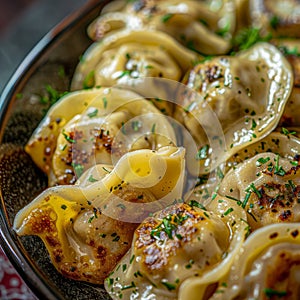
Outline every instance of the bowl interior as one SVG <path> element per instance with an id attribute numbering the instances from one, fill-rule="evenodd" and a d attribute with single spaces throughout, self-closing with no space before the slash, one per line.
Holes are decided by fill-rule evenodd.
<path id="1" fill-rule="evenodd" d="M 62 93 L 69 90 L 70 81 L 80 56 L 92 42 L 86 35 L 86 28 L 97 15 L 108 1 L 90 1 L 82 9 L 64 20 L 53 30 L 46 35 L 30 53 L 17 70 L 5 88 L 0 101 L 0 187 L 1 191 L 0 200 L 0 243 L 5 252 L 22 277 L 39 299 L 110 299 L 103 287 L 69 280 L 58 273 L 51 263 L 44 245 L 38 237 L 17 237 L 11 227 L 16 213 L 30 201 L 47 186 L 47 179 L 34 164 L 23 148 L 33 131 L 41 120 L 52 101 Z"/>

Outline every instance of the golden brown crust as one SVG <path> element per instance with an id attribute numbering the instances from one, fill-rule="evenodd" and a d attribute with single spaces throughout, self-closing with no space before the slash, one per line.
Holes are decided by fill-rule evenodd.
<path id="1" fill-rule="evenodd" d="M 168 265 L 173 266 L 172 257 L 180 256 L 184 248 L 188 247 L 198 239 L 198 243 L 200 241 L 201 231 L 201 227 L 208 225 L 206 229 L 207 231 L 211 230 L 208 224 L 217 220 L 209 220 L 214 217 L 210 213 L 200 209 L 194 208 L 187 204 L 184 203 L 173 205 L 159 212 L 156 216 L 147 218 L 138 228 L 135 233 L 136 237 L 134 244 L 137 253 L 142 253 L 142 263 L 147 273 L 160 272 L 168 267 Z M 206 258 L 204 263 L 207 267 L 213 264 L 221 257 L 216 257 L 213 255 Z M 205 251 L 200 244 L 197 253 L 203 253 L 203 257 L 205 257 Z M 213 237 L 213 233 L 207 233 L 212 237 Z"/>

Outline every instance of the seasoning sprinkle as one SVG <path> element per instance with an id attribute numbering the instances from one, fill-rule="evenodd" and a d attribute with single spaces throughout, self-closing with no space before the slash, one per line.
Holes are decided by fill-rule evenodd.
<path id="1" fill-rule="evenodd" d="M 161 19 L 162 22 L 165 23 L 169 21 L 173 16 L 173 14 L 169 13 L 164 15 L 163 15 Z"/>

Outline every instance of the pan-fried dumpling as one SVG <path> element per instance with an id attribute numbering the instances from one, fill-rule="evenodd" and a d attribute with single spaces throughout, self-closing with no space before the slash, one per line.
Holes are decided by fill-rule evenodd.
<path id="1" fill-rule="evenodd" d="M 70 93 L 61 98 L 60 100 L 49 109 L 47 114 L 36 129 L 25 147 L 26 152 L 29 153 L 36 165 L 49 176 L 52 166 L 52 156 L 56 146 L 58 136 L 63 127 L 71 118 L 85 110 L 87 105 L 95 99 L 101 92 L 97 88 L 92 90 L 89 90 Z"/>
<path id="2" fill-rule="evenodd" d="M 80 184 L 69 186 L 58 186 L 49 188 L 19 212 L 14 221 L 14 228 L 18 235 L 37 235 L 42 239 L 46 246 L 54 265 L 59 272 L 70 278 L 100 284 L 110 272 L 130 247 L 134 230 L 141 221 L 150 214 L 182 197 L 184 166 L 184 148 L 164 147 L 157 151 L 149 150 L 138 150 L 129 153 L 122 157 L 113 170 L 109 170 L 97 176 L 93 176 L 97 170 L 88 173 Z"/>
<path id="3" fill-rule="evenodd" d="M 282 115 L 279 126 L 289 127 L 300 126 L 300 59 L 299 55 L 300 51 L 300 45 L 299 40 L 295 39 L 275 39 L 270 41 L 277 46 L 281 51 L 292 66 L 294 81 L 292 92 L 287 102 Z"/>
<path id="4" fill-rule="evenodd" d="M 137 0 L 128 2 L 124 5 L 123 9 L 118 8 L 118 12 L 109 11 L 103 14 L 91 24 L 88 30 L 89 36 L 94 40 L 100 40 L 108 35 L 116 34 L 118 31 L 126 29 L 134 30 L 138 28 L 153 29 L 167 33 L 189 48 L 202 53 L 214 55 L 226 53 L 230 48 L 230 39 L 235 29 L 236 24 L 235 15 L 235 2 L 230 0 L 220 1 L 197 1 L 189 0 L 184 2 L 176 0 L 159 0 L 151 1 Z"/>
<path id="5" fill-rule="evenodd" d="M 228 277 L 224 282 L 222 286 L 220 285 L 215 294 L 209 299 L 214 300 L 269 299 L 282 299 L 297 300 L 300 296 L 299 290 L 300 286 L 299 276 L 300 266 L 300 246 L 299 223 L 295 224 L 273 224 L 260 229 L 253 233 L 245 242 L 238 255 L 236 255 L 235 260 Z"/>
<path id="6" fill-rule="evenodd" d="M 126 299 L 175 299 L 201 299 L 210 285 L 216 283 L 228 270 L 234 255 L 241 246 L 245 235 L 245 223 L 239 220 L 245 217 L 245 212 L 236 204 L 231 205 L 227 200 L 216 199 L 216 204 L 207 210 L 195 201 L 188 204 L 183 203 L 170 206 L 148 218 L 136 229 L 131 249 L 123 258 L 115 269 L 105 281 L 105 288 L 113 299 L 118 299 L 122 297 Z"/>
<path id="7" fill-rule="evenodd" d="M 259 140 L 268 134 L 277 126 L 283 110 L 292 89 L 293 79 L 291 68 L 289 64 L 280 52 L 273 45 L 265 43 L 258 43 L 249 50 L 241 52 L 235 56 L 221 56 L 197 65 L 188 73 L 184 81 L 187 86 L 199 92 L 199 97 L 190 99 L 186 94 L 181 97 L 181 109 L 178 105 L 175 117 L 188 128 L 198 144 L 200 149 L 208 144 L 207 135 L 211 138 L 221 139 L 223 131 L 226 145 L 222 145 L 226 151 L 223 160 L 227 159 L 239 150 Z M 218 124 L 214 121 L 205 120 L 205 114 L 207 110 L 213 110 L 222 126 L 221 136 L 216 129 Z M 200 125 L 203 120 L 208 130 L 204 131 Z M 214 153 L 208 149 L 207 153 Z"/>
<path id="8" fill-rule="evenodd" d="M 247 212 L 247 219 L 250 225 L 253 230 L 266 225 L 274 223 L 287 222 L 300 222 L 299 200 L 300 182 L 299 146 L 298 152 L 293 159 L 285 158 L 278 154 L 267 152 L 258 154 L 251 158 L 236 166 L 227 173 L 221 183 L 218 192 L 221 196 L 229 198 L 239 203 Z"/>
<path id="9" fill-rule="evenodd" d="M 85 53 L 81 61 L 78 65 L 73 76 L 71 89 L 76 90 L 84 88 L 87 84 L 91 86 L 112 86 L 116 84 L 133 86 L 138 79 L 149 77 L 165 78 L 177 81 L 180 81 L 185 73 L 193 64 L 198 58 L 197 54 L 187 49 L 178 43 L 171 37 L 165 33 L 151 30 L 140 30 L 132 31 L 128 30 L 120 32 L 115 35 L 107 37 L 100 42 L 92 44 Z M 151 101 L 163 112 L 169 115 L 172 114 L 172 104 L 156 98 Z M 161 87 L 154 84 L 154 86 L 148 86 L 142 95 L 147 96 L 147 90 L 156 90 Z"/>
<path id="10" fill-rule="evenodd" d="M 248 159 L 253 157 L 258 154 L 267 153 L 271 152 L 275 154 L 278 154 L 282 157 L 291 161 L 295 160 L 299 154 L 300 150 L 300 141 L 291 131 L 291 133 L 283 128 L 281 128 L 280 132 L 273 132 L 261 140 L 248 146 L 248 147 L 240 150 L 227 160 L 226 165 L 226 172 L 231 168 L 235 168 L 237 164 L 241 163 Z"/>
<path id="11" fill-rule="evenodd" d="M 295 37 L 300 37 L 299 27 L 300 21 L 300 5 L 298 1 L 294 0 L 252 0 L 248 2 L 250 3 L 249 8 L 251 19 L 252 26 L 261 29 L 263 33 L 270 32 L 273 37 L 280 37 L 284 36 Z"/>
<path id="12" fill-rule="evenodd" d="M 47 115 L 31 138 L 26 147 L 27 152 L 31 155 L 36 164 L 50 176 L 49 185 L 74 183 L 76 179 L 88 168 L 99 163 L 112 164 L 128 151 L 145 148 L 156 149 L 163 146 L 176 145 L 176 138 L 172 127 L 164 116 L 148 101 L 143 99 L 138 95 L 127 90 L 114 88 L 100 88 L 93 92 L 89 91 L 74 92 L 63 98 L 54 106 L 50 109 Z M 75 105 L 74 98 L 82 102 L 71 112 L 63 113 L 70 106 Z M 86 96 L 91 94 L 95 96 L 89 100 Z"/>
<path id="13" fill-rule="evenodd" d="M 289 161 L 296 166 L 300 149 L 300 140 L 295 136 L 294 131 L 289 132 L 286 128 L 281 129 L 282 132 L 273 132 L 262 139 L 242 149 L 230 157 L 227 161 L 220 165 L 208 175 L 199 176 L 196 186 L 191 193 L 185 196 L 191 199 L 194 199 L 205 205 L 211 201 L 211 195 L 218 186 L 218 184 L 222 182 L 226 175 L 229 171 L 234 172 L 235 168 L 249 159 L 252 158 L 258 154 L 264 154 L 273 153 Z M 230 181 L 227 181 L 229 191 L 230 189 Z"/>
<path id="14" fill-rule="evenodd" d="M 82 89 L 86 83 L 85 81 L 92 73 L 94 85 L 111 86 L 117 83 L 125 83 L 133 79 L 144 77 L 161 77 L 176 80 L 180 80 L 182 76 L 197 58 L 196 54 L 186 49 L 169 36 L 161 32 L 151 30 L 151 31 L 136 30 L 134 31 L 126 31 L 118 33 L 117 36 L 110 36 L 97 43 L 91 45 L 82 58 L 75 72 L 72 84 L 72 89 Z"/>

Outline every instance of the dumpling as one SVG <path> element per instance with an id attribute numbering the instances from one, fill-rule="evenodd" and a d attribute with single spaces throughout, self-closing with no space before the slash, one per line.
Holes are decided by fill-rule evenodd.
<path id="1" fill-rule="evenodd" d="M 298 157 L 300 152 L 300 140 L 294 134 L 290 134 L 285 131 L 285 133 L 279 132 L 273 132 L 262 139 L 238 151 L 227 160 L 220 165 L 208 175 L 205 174 L 198 177 L 195 188 L 185 196 L 189 199 L 194 199 L 205 205 L 211 201 L 211 194 L 217 192 L 222 182 L 222 186 L 228 185 L 227 190 L 231 191 L 231 182 L 226 180 L 226 174 L 230 171 L 233 175 L 238 165 L 243 166 L 243 163 L 259 154 L 267 155 L 270 153 L 277 155 L 291 162 L 291 166 L 297 166 Z M 258 168 L 261 163 L 257 163 Z M 256 173 L 258 174 L 258 169 Z"/>
<path id="2" fill-rule="evenodd" d="M 279 154 L 281 157 L 291 161 L 297 160 L 300 150 L 300 141 L 293 133 L 291 134 L 283 129 L 283 131 L 281 127 L 281 132 L 273 132 L 261 140 L 248 146 L 250 147 L 242 149 L 236 153 L 226 161 L 226 171 L 237 166 L 237 164 L 242 163 L 250 158 L 254 157 L 255 155 L 260 154 L 266 153 L 267 154 L 271 152 L 275 154 Z"/>
<path id="3" fill-rule="evenodd" d="M 72 89 L 82 89 L 89 74 L 92 74 L 93 82 L 94 85 L 109 86 L 119 83 L 125 83 L 133 79 L 144 77 L 161 77 L 176 80 L 180 80 L 183 75 L 199 56 L 179 44 L 170 36 L 162 32 L 151 30 L 144 30 L 140 29 L 132 31 L 128 30 L 120 32 L 115 35 L 107 37 L 100 42 L 93 43 L 85 53 L 76 69 L 72 82 Z"/>
<path id="4" fill-rule="evenodd" d="M 298 153 L 293 158 L 285 157 L 280 154 L 269 152 L 261 153 L 256 155 L 233 167 L 225 176 L 220 185 L 218 192 L 220 196 L 226 197 L 239 203 L 247 212 L 247 219 L 253 231 L 269 224 L 285 222 L 300 222 L 299 197 L 300 186 L 299 141 L 296 144 Z M 284 142 L 289 143 L 288 138 Z M 283 142 L 277 139 L 278 143 Z"/>
<path id="5" fill-rule="evenodd" d="M 85 110 L 87 105 L 91 102 L 98 96 L 100 91 L 97 88 L 92 90 L 82 91 L 67 94 L 63 97 L 55 104 L 50 108 L 47 114 L 36 129 L 25 147 L 26 152 L 29 154 L 37 166 L 45 173 L 49 176 L 52 166 L 52 156 L 56 146 L 58 136 L 63 127 L 71 118 Z"/>
<path id="6" fill-rule="evenodd" d="M 174 116 L 187 127 L 197 142 L 200 151 L 207 144 L 207 156 L 202 160 L 195 158 L 195 163 L 204 163 L 209 158 L 209 154 L 214 153 L 214 149 L 209 149 L 209 140 L 219 140 L 223 149 L 223 157 L 218 158 L 224 161 L 241 149 L 259 140 L 271 132 L 277 125 L 282 114 L 283 109 L 291 92 L 293 83 L 293 75 L 290 65 L 279 51 L 272 44 L 260 43 L 247 50 L 241 52 L 235 56 L 220 56 L 197 65 L 188 72 L 184 82 L 189 88 L 194 89 L 200 94 L 198 98 L 191 98 L 185 95 L 181 96 Z M 206 114 L 211 111 L 215 114 L 214 122 L 206 118 Z"/>
<path id="7" fill-rule="evenodd" d="M 277 38 L 279 39 L 273 39 L 271 42 L 279 48 L 286 58 L 291 65 L 292 66 L 294 81 L 292 92 L 287 102 L 282 115 L 279 126 L 288 127 L 300 127 L 300 59 L 299 55 L 300 51 L 300 45 L 299 40 L 295 39 L 283 39 Z"/>
<path id="8" fill-rule="evenodd" d="M 299 223 L 295 224 L 277 224 L 267 226 L 256 231 L 246 240 L 235 259 L 228 276 L 218 288 L 215 294 L 209 299 L 216 300 L 267 299 L 282 299 L 297 300 L 300 296 L 299 290 L 300 286 L 299 276 L 300 266 L 300 246 Z"/>
<path id="9" fill-rule="evenodd" d="M 183 75 L 193 64 L 198 58 L 197 54 L 185 48 L 168 35 L 162 32 L 151 30 L 140 30 L 133 31 L 127 30 L 105 38 L 101 42 L 93 43 L 83 56 L 75 71 L 72 81 L 71 90 L 78 90 L 87 87 L 100 86 L 108 86 L 119 85 L 132 86 L 140 79 L 148 77 L 163 78 L 179 81 L 182 79 Z M 157 98 L 149 99 L 164 113 L 171 116 L 173 108 L 171 103 L 163 101 Z M 160 89 L 159 85 L 154 84 L 147 87 L 142 95 L 147 97 L 147 91 Z"/>
<path id="10" fill-rule="evenodd" d="M 176 145 L 176 138 L 172 127 L 166 118 L 154 107 L 152 103 L 142 98 L 137 94 L 124 89 L 110 88 L 101 88 L 91 91 L 74 92 L 63 98 L 52 107 L 26 146 L 26 150 L 41 169 L 49 175 L 49 185 L 74 183 L 81 174 L 90 167 L 99 163 L 113 164 L 128 151 L 145 148 L 156 149 L 163 146 Z M 69 110 L 69 106 L 77 106 Z M 78 106 L 75 99 L 79 99 Z M 88 95 L 93 96 L 89 100 Z"/>
<path id="11" fill-rule="evenodd" d="M 93 176 L 97 170 L 84 175 L 82 183 L 71 186 L 58 186 L 49 188 L 19 212 L 14 221 L 14 229 L 18 235 L 37 235 L 42 239 L 46 246 L 54 265 L 59 272 L 72 279 L 101 284 L 130 247 L 134 231 L 140 222 L 151 213 L 171 204 L 175 200 L 182 197 L 184 166 L 184 148 L 164 147 L 157 151 L 151 150 L 137 150 L 124 155 L 114 168 L 103 172 L 97 176 Z"/>
<path id="12" fill-rule="evenodd" d="M 299 29 L 300 19 L 300 5 L 298 1 L 292 0 L 252 0 L 248 2 L 250 3 L 249 8 L 251 18 L 251 22 L 253 27 L 258 28 L 262 30 L 262 32 L 267 32 L 271 33 L 273 37 L 279 37 L 286 36 L 293 37 L 300 37 Z"/>
<path id="13" fill-rule="evenodd" d="M 219 199 L 207 210 L 196 202 L 175 204 L 168 207 L 148 218 L 136 229 L 131 249 L 123 258 L 105 282 L 105 288 L 113 299 L 117 299 L 121 297 L 125 299 L 188 299 L 203 299 L 204 295 L 228 270 L 234 255 L 241 245 L 245 236 L 245 223 L 239 220 L 245 217 L 245 213 L 239 206 L 235 205 L 228 207 L 229 201 Z"/>
<path id="14" fill-rule="evenodd" d="M 88 29 L 89 36 L 95 40 L 100 40 L 108 35 L 116 34 L 118 31 L 127 29 L 134 30 L 138 28 L 153 29 L 167 33 L 189 48 L 198 52 L 212 55 L 223 54 L 229 50 L 230 46 L 230 39 L 235 29 L 236 24 L 235 13 L 235 2 L 230 0 L 220 1 L 196 1 L 190 0 L 186 1 L 170 0 L 163 1 L 159 0 L 152 1 L 136 0 L 125 3 L 122 9 L 119 7 L 117 12 L 110 11 L 106 12 L 93 22 Z"/>

